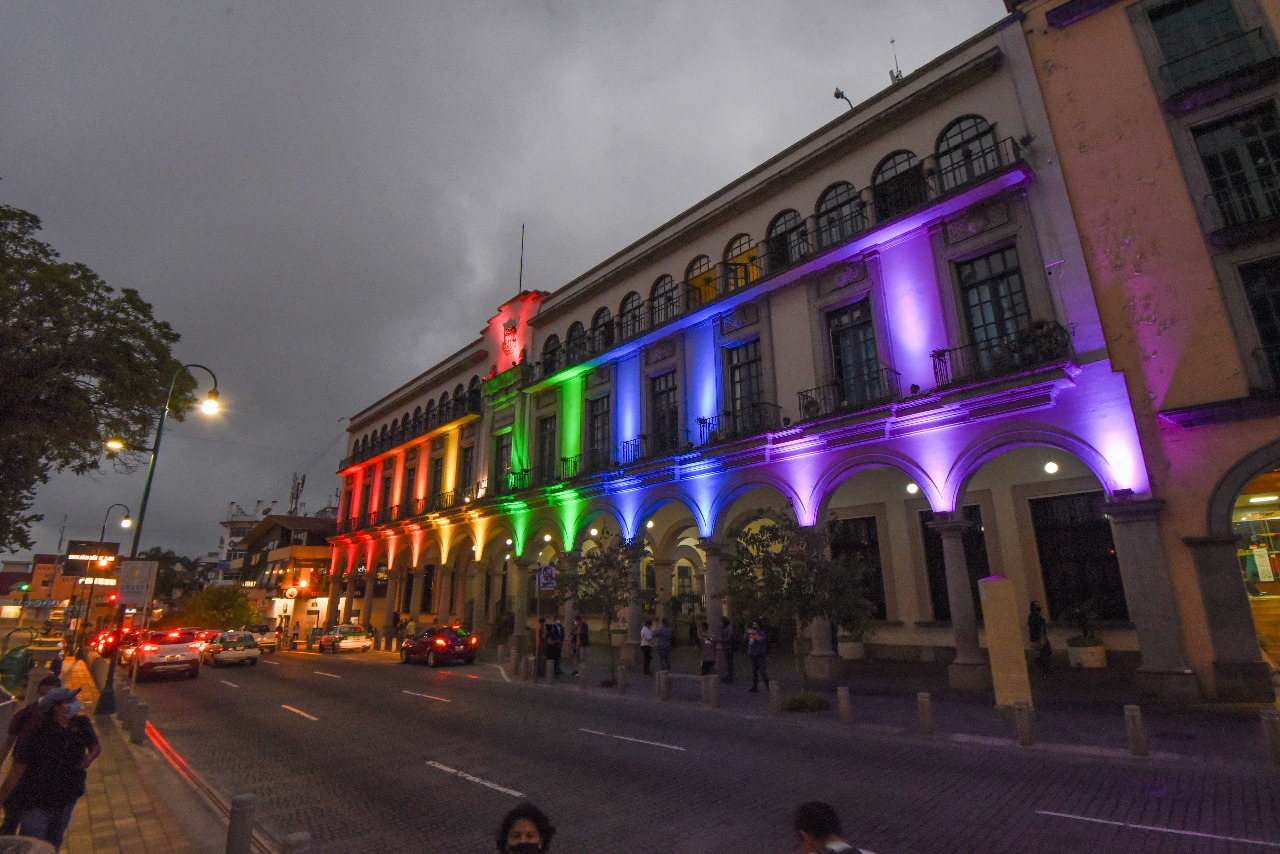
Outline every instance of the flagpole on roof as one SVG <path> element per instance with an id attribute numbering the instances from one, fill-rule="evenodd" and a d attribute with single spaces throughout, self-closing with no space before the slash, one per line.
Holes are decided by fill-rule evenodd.
<path id="1" fill-rule="evenodd" d="M 523 292 L 523 258 L 524 248 L 525 224 L 522 223 L 520 258 L 518 288 L 518 295 Z"/>

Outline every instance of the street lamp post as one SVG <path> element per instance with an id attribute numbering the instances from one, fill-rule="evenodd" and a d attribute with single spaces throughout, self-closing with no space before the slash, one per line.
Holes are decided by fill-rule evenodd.
<path id="1" fill-rule="evenodd" d="M 153 446 L 149 449 L 151 456 L 130 550 L 129 558 L 136 557 L 163 433 L 177 378 L 189 368 L 198 368 L 208 373 L 214 384 L 201 407 L 206 414 L 216 414 L 218 407 L 217 377 L 212 370 L 203 365 L 193 363 L 183 365 L 172 377 L 164 407 L 158 423 Z M 95 713 L 103 716 L 115 713 L 114 678 L 119 651 L 110 658 L 107 676 L 98 700 Z M 118 597 L 116 624 L 117 638 L 123 628 L 125 605 Z"/>
<path id="2" fill-rule="evenodd" d="M 98 544 L 95 553 L 95 562 L 100 568 L 105 538 L 105 533 L 111 511 L 118 507 L 126 512 L 120 522 L 120 527 L 128 529 L 132 524 L 129 508 L 122 503 L 114 503 L 108 507 L 105 513 Z M 84 630 L 88 611 L 92 604 L 93 585 L 86 585 L 90 588 L 84 598 L 84 603 L 81 608 L 77 598 L 78 611 L 82 610 L 86 613 L 80 613 L 78 630 L 75 644 L 77 656 L 84 639 Z"/>

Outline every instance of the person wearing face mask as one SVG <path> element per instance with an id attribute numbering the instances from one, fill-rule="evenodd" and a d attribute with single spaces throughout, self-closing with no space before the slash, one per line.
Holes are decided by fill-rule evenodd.
<path id="1" fill-rule="evenodd" d="M 548 818 L 539 808 L 530 803 L 522 803 L 513 809 L 505 816 L 496 836 L 497 854 L 540 854 L 547 852 L 555 831 Z"/>
<path id="2" fill-rule="evenodd" d="M 0 788 L 0 801 L 17 816 L 17 829 L 20 834 L 41 839 L 59 849 L 76 802 L 85 792 L 86 770 L 102 751 L 92 722 L 80 713 L 79 689 L 53 688 L 38 701 L 39 723 L 20 737 L 14 751 L 14 761 Z"/>
<path id="3" fill-rule="evenodd" d="M 60 688 L 62 683 L 58 676 L 50 674 L 42 679 L 37 687 L 37 695 L 31 703 L 16 711 L 11 719 L 3 745 L 0 745 L 0 763 L 7 759 L 14 746 L 22 735 L 38 726 L 40 722 L 40 709 L 37 701 L 55 688 Z M 13 835 L 17 828 L 18 812 L 14 809 L 6 807 L 3 820 L 0 824 L 0 835 Z"/>

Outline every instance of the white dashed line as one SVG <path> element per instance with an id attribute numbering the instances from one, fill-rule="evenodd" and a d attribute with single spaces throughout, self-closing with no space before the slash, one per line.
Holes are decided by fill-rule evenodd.
<path id="1" fill-rule="evenodd" d="M 1047 816 L 1079 820 L 1088 822 L 1145 831 L 1166 833 L 1178 835 L 1212 839 L 1245 844 L 1256 845 L 1271 848 L 1280 848 L 1280 843 L 1193 831 L 1175 829 L 1081 816 L 1050 811 L 1036 810 L 1037 814 Z"/>
<path id="2" fill-rule="evenodd" d="M 282 704 L 281 708 L 292 712 L 313 721 L 319 721 L 318 717 L 309 714 L 291 706 Z"/>
<path id="3" fill-rule="evenodd" d="M 263 663 L 269 664 L 275 666 L 279 666 L 279 662 L 271 660 L 265 659 L 259 659 L 265 662 Z"/>
<path id="4" fill-rule="evenodd" d="M 580 731 L 625 741 L 643 744 L 678 751 L 684 751 L 687 749 L 679 746 L 633 738 L 625 736 L 606 733 L 580 727 Z"/>
<path id="5" fill-rule="evenodd" d="M 294 654 L 307 655 L 314 655 L 318 656 L 323 654 L 317 652 L 295 651 Z"/>
<path id="6" fill-rule="evenodd" d="M 241 687 L 237 684 L 227 680 L 220 680 L 221 684 L 223 684 L 233 688 Z"/>
<path id="7" fill-rule="evenodd" d="M 317 675 L 333 678 L 341 678 L 339 675 L 321 671 L 312 671 Z"/>
<path id="8" fill-rule="evenodd" d="M 442 764 L 432 761 L 427 761 L 427 765 L 447 773 L 455 775 L 463 779 L 492 789 L 518 798 L 526 797 L 523 793 L 474 776 Z"/>
<path id="9" fill-rule="evenodd" d="M 448 703 L 453 701 L 450 699 L 404 690 L 403 693 L 415 696 L 439 701 Z"/>

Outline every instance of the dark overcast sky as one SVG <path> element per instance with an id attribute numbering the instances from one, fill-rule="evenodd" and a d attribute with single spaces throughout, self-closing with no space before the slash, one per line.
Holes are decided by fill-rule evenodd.
<path id="1" fill-rule="evenodd" d="M 216 420 L 196 416 L 167 428 L 142 541 L 194 556 L 215 549 L 228 502 L 286 501 L 292 472 L 305 472 L 307 509 L 321 508 L 335 489 L 345 419 L 472 339 L 516 284 L 521 221 L 528 223 L 524 286 L 553 290 L 847 109 L 831 92 L 840 85 L 856 103 L 887 85 L 892 37 L 906 73 L 1004 16 L 1002 0 L 726 0 L 722 2 L 502 2 L 482 0 L 251 2 L 9 0 L 0 7 L 0 198 L 43 219 L 43 238 L 70 260 L 85 262 L 115 287 L 135 287 L 183 336 L 175 355 L 217 371 L 224 410 Z M 144 475 L 107 474 L 57 477 L 38 492 L 37 552 L 54 552 L 65 515 L 67 537 L 96 539 L 107 506 L 119 500 L 136 511 Z"/>

